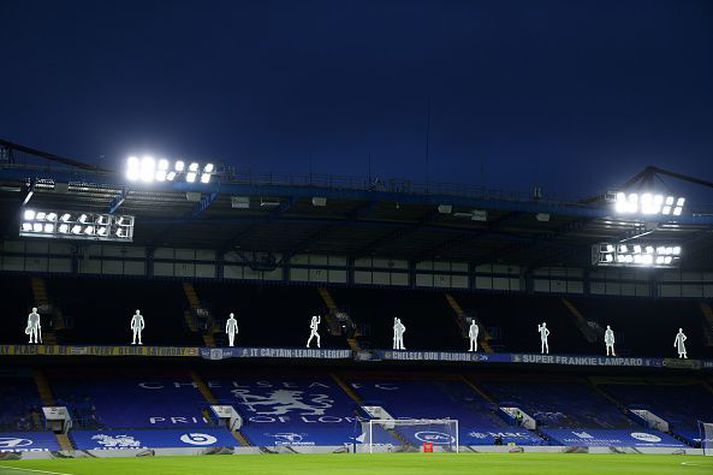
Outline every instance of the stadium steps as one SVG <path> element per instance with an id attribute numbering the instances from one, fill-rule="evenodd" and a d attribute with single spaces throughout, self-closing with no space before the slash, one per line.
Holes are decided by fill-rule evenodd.
<path id="1" fill-rule="evenodd" d="M 590 327 L 587 320 L 575 305 L 569 300 L 565 298 L 560 298 L 563 304 L 575 318 L 575 322 L 577 327 L 588 343 L 596 343 L 598 339 L 598 334 L 594 329 Z"/>
<path id="2" fill-rule="evenodd" d="M 477 393 L 484 399 L 488 402 L 492 404 L 497 404 L 494 398 L 493 398 L 472 381 L 462 375 L 459 375 L 459 379 L 465 383 L 469 387 Z"/>
<path id="3" fill-rule="evenodd" d="M 339 376 L 334 373 L 330 373 L 330 376 L 341 389 L 355 402 L 360 406 L 363 404 L 363 400 L 356 392 L 356 391 L 343 381 Z"/>
<path id="4" fill-rule="evenodd" d="M 189 371 L 191 377 L 197 388 L 207 403 L 211 405 L 215 405 L 219 403 L 210 389 L 205 383 L 198 373 L 194 369 Z M 245 436 L 238 430 L 231 430 L 231 432 L 234 437 L 241 445 L 241 446 L 248 447 L 252 445 Z"/>
<path id="5" fill-rule="evenodd" d="M 707 323 L 704 329 L 704 334 L 706 338 L 706 346 L 713 346 L 713 309 L 710 304 L 704 302 L 700 302 L 700 307 L 703 314 Z"/>
<path id="6" fill-rule="evenodd" d="M 183 314 L 189 329 L 197 333 L 199 329 L 197 325 L 195 316 L 200 311 L 206 311 L 202 306 L 196 290 L 192 283 L 188 282 L 183 282 L 182 287 L 188 303 L 190 307 L 190 311 L 187 311 Z M 203 342 L 206 347 L 215 347 L 216 345 L 214 334 L 220 330 L 213 319 L 212 315 L 208 314 L 207 317 L 207 327 L 205 331 L 202 335 Z"/>
<path id="7" fill-rule="evenodd" d="M 47 378 L 46 376 L 41 370 L 35 369 L 33 372 L 33 377 L 43 406 L 54 406 L 56 403 Z M 70 440 L 66 434 L 55 434 L 57 441 L 61 449 L 67 451 L 71 451 L 75 450 Z"/>
<path id="8" fill-rule="evenodd" d="M 445 297 L 449 305 L 454 312 L 456 323 L 460 330 L 462 335 L 466 338 L 468 338 L 468 326 L 466 322 L 466 315 L 459 303 L 450 293 L 446 293 Z M 475 317 L 473 316 L 478 326 L 482 336 L 479 342 L 480 345 L 486 353 L 493 353 L 492 347 L 490 344 L 491 336 L 484 325 Z"/>
<path id="9" fill-rule="evenodd" d="M 31 280 L 31 284 L 35 306 L 40 307 L 45 307 L 44 311 L 46 312 L 48 308 L 50 308 L 45 281 L 39 277 L 33 277 Z M 55 345 L 58 343 L 56 335 L 52 329 L 42 328 L 42 344 Z M 57 312 L 51 311 L 52 326 L 49 328 L 59 329 L 64 327 L 64 321 L 61 315 L 57 315 Z"/>
<path id="10" fill-rule="evenodd" d="M 198 330 L 195 319 L 191 311 L 186 310 L 184 313 L 184 318 L 187 325 L 190 331 L 196 333 L 198 332 Z"/>
<path id="11" fill-rule="evenodd" d="M 333 334 L 339 334 L 341 331 L 339 324 L 333 317 L 339 312 L 339 310 L 331 294 L 327 288 L 319 286 L 318 291 L 324 303 L 329 311 L 325 318 L 330 329 L 334 329 Z M 356 338 L 346 338 L 348 344 L 352 351 L 361 351 L 361 348 Z"/>

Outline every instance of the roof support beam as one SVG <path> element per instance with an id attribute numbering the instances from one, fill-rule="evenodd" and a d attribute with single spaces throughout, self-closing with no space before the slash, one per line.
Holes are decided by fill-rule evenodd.
<path id="1" fill-rule="evenodd" d="M 125 186 L 120 192 L 120 193 L 115 196 L 110 203 L 107 212 L 109 214 L 114 214 L 120 207 L 125 201 L 128 195 L 128 190 Z"/>

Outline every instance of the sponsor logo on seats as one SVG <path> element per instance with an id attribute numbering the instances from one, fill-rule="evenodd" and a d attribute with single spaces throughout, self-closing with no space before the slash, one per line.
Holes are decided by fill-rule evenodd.
<path id="1" fill-rule="evenodd" d="M 240 402 L 244 406 L 250 411 L 260 415 L 266 415 L 273 416 L 285 415 L 294 411 L 301 415 L 314 415 L 319 416 L 324 415 L 327 410 L 333 407 L 334 401 L 328 394 L 314 393 L 308 394 L 304 391 L 291 389 L 276 389 L 270 390 L 264 395 L 252 394 L 249 389 L 236 389 L 231 391 Z"/>
<path id="2" fill-rule="evenodd" d="M 140 440 L 136 440 L 133 436 L 125 434 L 114 435 L 102 434 L 98 434 L 91 437 L 91 439 L 97 441 L 97 444 L 106 449 L 115 449 L 138 448 L 142 447 Z"/>
<path id="3" fill-rule="evenodd" d="M 644 442 L 651 443 L 657 443 L 662 441 L 662 438 L 652 434 L 641 432 L 633 432 L 629 435 L 633 438 Z"/>
<path id="4" fill-rule="evenodd" d="M 180 436 L 181 443 L 182 442 L 190 445 L 203 446 L 211 445 L 216 443 L 218 439 L 212 435 L 201 433 L 188 433 Z"/>
<path id="5" fill-rule="evenodd" d="M 266 436 L 270 437 L 275 438 L 274 445 L 279 446 L 312 446 L 316 445 L 314 441 L 305 441 L 304 439 L 308 434 L 302 434 L 291 432 L 281 432 L 279 433 L 265 433 Z"/>
<path id="6" fill-rule="evenodd" d="M 454 437 L 448 434 L 442 432 L 434 431 L 418 431 L 414 435 L 416 439 L 422 442 L 429 442 L 438 445 L 445 445 L 453 443 L 456 439 Z"/>
<path id="7" fill-rule="evenodd" d="M 8 437 L 0 437 L 0 449 L 16 449 L 30 446 L 34 443 L 32 440 L 24 438 Z"/>
<path id="8" fill-rule="evenodd" d="M 594 437 L 588 433 L 584 431 L 580 432 L 573 431 L 573 434 L 581 439 L 593 439 Z"/>

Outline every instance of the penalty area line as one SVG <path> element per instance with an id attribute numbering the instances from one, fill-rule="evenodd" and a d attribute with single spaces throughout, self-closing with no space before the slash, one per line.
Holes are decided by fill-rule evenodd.
<path id="1" fill-rule="evenodd" d="M 4 470 L 12 470 L 16 471 L 20 473 L 34 473 L 52 475 L 73 475 L 66 473 L 60 472 L 50 471 L 35 469 L 29 469 L 17 467 L 8 466 L 0 465 L 0 474 L 2 474 Z"/>

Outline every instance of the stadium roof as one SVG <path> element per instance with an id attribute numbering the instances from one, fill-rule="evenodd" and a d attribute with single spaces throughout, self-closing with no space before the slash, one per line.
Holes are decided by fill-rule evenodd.
<path id="1" fill-rule="evenodd" d="M 612 205 L 601 196 L 580 201 L 539 198 L 473 187 L 346 178 L 319 175 L 305 176 L 243 176 L 226 169 L 210 184 L 180 182 L 143 184 L 129 183 L 120 172 L 104 170 L 50 154 L 40 157 L 42 164 L 17 160 L 17 152 L 36 159 L 41 152 L 0 141 L 5 148 L 4 159 L 0 164 L 0 213 L 5 217 L 1 231 L 5 239 L 17 238 L 21 203 L 31 189 L 34 193 L 28 206 L 39 209 L 109 212 L 136 215 L 135 245 L 162 247 L 167 246 L 267 252 L 288 256 L 303 252 L 358 257 L 375 256 L 413 260 L 445 260 L 476 263 L 504 263 L 538 267 L 559 265 L 589 267 L 592 243 L 613 242 L 641 235 L 656 243 L 676 243 L 684 246 L 683 268 L 713 270 L 713 213 L 689 205 L 687 214 L 662 221 L 660 217 L 622 218 L 613 216 Z M 249 198 L 249 208 L 234 207 L 234 198 Z"/>

